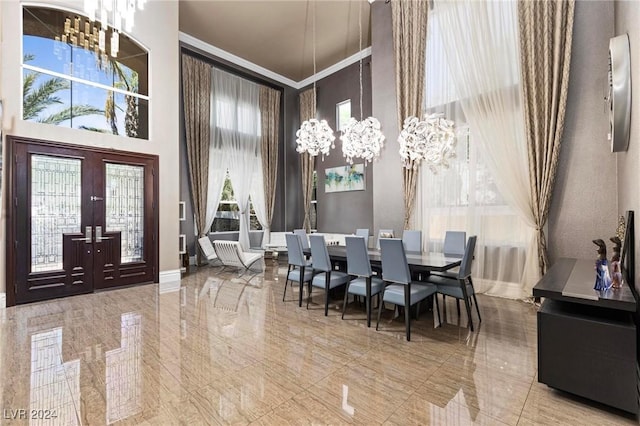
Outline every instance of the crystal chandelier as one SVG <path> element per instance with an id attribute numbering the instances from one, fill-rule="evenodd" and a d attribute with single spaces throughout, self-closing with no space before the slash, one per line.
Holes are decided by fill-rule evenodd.
<path id="1" fill-rule="evenodd" d="M 313 118 L 308 120 L 303 121 L 300 128 L 296 133 L 297 152 L 302 154 L 306 152 L 311 156 L 316 156 L 321 154 L 324 161 L 324 156 L 329 154 L 330 149 L 335 147 L 334 143 L 335 137 L 333 131 L 326 120 L 319 120 Z M 316 27 L 315 2 L 313 2 L 313 72 L 314 76 L 313 89 L 313 93 L 314 111 L 316 104 L 316 45 L 315 41 L 316 37 Z"/>
<path id="2" fill-rule="evenodd" d="M 417 169 L 419 163 L 424 160 L 434 174 L 438 167 L 448 168 L 448 159 L 455 157 L 455 151 L 456 139 L 453 122 L 447 119 L 440 113 L 426 115 L 422 121 L 414 116 L 408 117 L 404 122 L 403 129 L 398 138 L 400 145 L 400 153 L 405 167 Z"/>
<path id="3" fill-rule="evenodd" d="M 361 56 L 360 59 L 360 122 L 352 117 L 348 121 L 344 129 L 341 137 L 343 154 L 349 164 L 353 164 L 353 158 L 361 158 L 365 160 L 365 164 L 378 157 L 383 146 L 385 138 L 381 131 L 381 126 L 378 120 L 373 117 L 369 117 L 363 120 L 363 107 L 362 60 L 362 20 L 361 16 L 362 2 L 360 2 L 359 15 L 359 39 Z"/>
<path id="4" fill-rule="evenodd" d="M 124 26 L 126 32 L 131 32 L 133 28 L 135 10 L 143 10 L 146 0 L 84 0 L 84 11 L 88 18 L 77 17 L 73 18 L 66 17 L 62 34 L 54 39 L 64 43 L 70 43 L 75 46 L 79 46 L 87 50 L 93 50 L 98 59 L 107 64 L 106 49 L 107 33 L 110 28 L 110 56 L 116 58 L 119 51 L 119 34 Z M 112 27 L 108 28 L 111 21 Z"/>

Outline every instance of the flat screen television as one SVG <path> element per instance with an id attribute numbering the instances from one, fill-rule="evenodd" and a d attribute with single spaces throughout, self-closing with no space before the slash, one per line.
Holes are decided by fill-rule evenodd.
<path id="1" fill-rule="evenodd" d="M 640 291 L 636 286 L 635 273 L 635 242 L 634 219 L 634 211 L 627 211 L 626 216 L 626 224 L 620 263 L 624 282 L 628 284 L 638 302 Z"/>

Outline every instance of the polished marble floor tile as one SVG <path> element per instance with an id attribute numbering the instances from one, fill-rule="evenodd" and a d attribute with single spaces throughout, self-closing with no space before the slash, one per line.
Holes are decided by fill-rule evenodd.
<path id="1" fill-rule="evenodd" d="M 232 270 L 204 267 L 185 276 L 176 291 L 153 284 L 0 309 L 0 424 L 23 425 L 136 425 L 212 425 L 235 424 L 278 425 L 339 425 L 344 424 L 435 425 L 634 424 L 629 415 L 548 388 L 537 382 L 536 310 L 535 305 L 478 295 L 483 322 L 473 313 L 476 332 L 468 330 L 465 311 L 458 316 L 454 299 L 447 298 L 442 327 L 434 328 L 434 313 L 424 311 L 412 325 L 412 342 L 405 341 L 403 318 L 385 310 L 380 331 L 367 327 L 363 304 L 351 302 L 342 321 L 342 300 L 333 300 L 327 318 L 323 314 L 323 291 L 316 291 L 309 309 L 297 307 L 298 286 L 289 287 L 285 303 L 282 298 L 286 265 L 267 260 L 265 271 L 255 276 L 240 276 Z M 17 410 L 55 410 L 56 418 L 45 421 L 16 418 Z"/>

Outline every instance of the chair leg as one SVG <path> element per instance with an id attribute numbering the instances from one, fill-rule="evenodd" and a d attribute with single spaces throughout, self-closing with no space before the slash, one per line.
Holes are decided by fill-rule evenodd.
<path id="1" fill-rule="evenodd" d="M 479 322 L 482 322 L 478 304 L 475 293 L 471 296 L 473 296 L 473 298 L 475 306 L 478 316 Z"/>
<path id="2" fill-rule="evenodd" d="M 460 317 L 460 302 L 459 304 L 460 300 L 458 299 L 456 299 L 456 304 L 458 317 Z"/>
<path id="3" fill-rule="evenodd" d="M 437 293 L 434 293 L 435 309 L 436 307 L 437 312 L 438 322 L 438 326 L 440 327 L 442 326 L 440 314 L 438 298 Z"/>
<path id="4" fill-rule="evenodd" d="M 365 301 L 366 305 L 367 323 L 367 327 L 370 327 L 371 319 L 371 277 L 367 277 L 366 282 L 366 299 Z"/>
<path id="5" fill-rule="evenodd" d="M 383 303 L 384 297 L 384 289 L 380 292 L 382 293 L 381 300 L 382 298 L 382 302 L 379 301 L 378 305 L 379 305 L 377 318 L 376 329 L 377 331 L 379 328 L 379 323 L 381 316 L 382 309 L 384 302 Z M 380 296 L 380 293 L 379 294 Z"/>
<path id="6" fill-rule="evenodd" d="M 303 306 L 302 305 L 302 297 L 304 285 L 304 279 L 305 267 L 303 266 L 300 267 L 300 271 L 299 284 L 300 282 L 299 291 L 299 307 Z"/>
<path id="7" fill-rule="evenodd" d="M 350 281 L 348 281 L 346 285 L 345 292 L 345 294 L 343 304 L 342 317 L 340 318 L 344 319 L 344 316 L 348 299 L 348 292 Z"/>
<path id="8" fill-rule="evenodd" d="M 325 304 L 324 315 L 327 316 L 328 314 L 329 294 L 329 290 L 330 290 L 329 286 L 330 280 L 330 272 L 326 272 L 325 275 Z"/>
<path id="9" fill-rule="evenodd" d="M 308 290 L 307 303 L 306 308 L 308 309 L 309 307 L 309 303 L 311 298 L 312 288 L 312 284 L 310 280 L 308 283 Z"/>
<path id="10" fill-rule="evenodd" d="M 283 298 L 283 302 L 285 301 L 287 288 L 288 284 L 288 273 L 287 275 L 287 279 L 285 281 L 284 291 Z"/>
<path id="11" fill-rule="evenodd" d="M 467 313 L 470 330 L 473 332 L 474 331 L 472 318 L 471 315 L 471 310 L 469 298 L 468 297 L 464 299 L 465 304 L 466 312 Z"/>
<path id="12" fill-rule="evenodd" d="M 410 322 L 411 318 L 410 311 L 410 284 L 404 286 L 405 305 L 404 308 L 405 319 L 406 337 L 407 341 L 410 341 Z"/>

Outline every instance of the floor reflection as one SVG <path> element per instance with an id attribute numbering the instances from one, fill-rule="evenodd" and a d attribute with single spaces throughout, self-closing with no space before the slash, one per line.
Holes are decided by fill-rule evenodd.
<path id="1" fill-rule="evenodd" d="M 269 261 L 265 272 L 247 280 L 236 272 L 207 267 L 188 275 L 175 288 L 147 285 L 10 308 L 0 313 L 0 407 L 4 410 L 50 409 L 58 412 L 55 419 L 0 418 L 0 424 L 74 425 L 127 424 L 161 425 L 168 424 L 454 424 L 631 424 L 634 420 L 619 412 L 591 406 L 586 400 L 564 398 L 536 381 L 536 313 L 534 305 L 479 295 L 483 322 L 473 334 L 466 326 L 466 313 L 458 317 L 455 300 L 448 298 L 442 327 L 434 328 L 435 322 L 431 315 L 422 315 L 412 325 L 412 342 L 405 342 L 403 317 L 388 321 L 380 332 L 368 327 L 361 306 L 347 306 L 347 319 L 341 320 L 341 300 L 332 301 L 327 318 L 321 305 L 312 304 L 309 310 L 297 307 L 296 286 L 291 300 L 281 302 L 287 265 Z"/>

